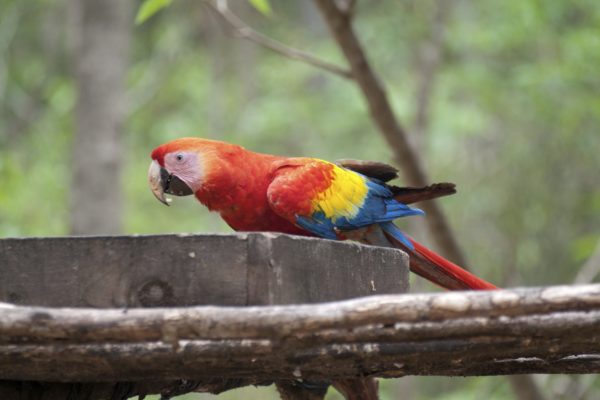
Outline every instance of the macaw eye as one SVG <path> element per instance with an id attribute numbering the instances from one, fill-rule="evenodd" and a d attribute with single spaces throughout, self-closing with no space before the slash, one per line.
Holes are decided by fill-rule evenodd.
<path id="1" fill-rule="evenodd" d="M 182 154 L 177 154 L 176 156 L 176 160 L 178 161 L 182 161 L 184 157 L 183 156 Z"/>

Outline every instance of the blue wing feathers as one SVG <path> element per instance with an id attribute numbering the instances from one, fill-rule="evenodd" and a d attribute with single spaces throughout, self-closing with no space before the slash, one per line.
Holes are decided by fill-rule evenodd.
<path id="1" fill-rule="evenodd" d="M 306 230 L 323 238 L 332 239 L 334 240 L 337 239 L 337 235 L 335 231 L 336 227 L 330 219 L 326 218 L 323 213 L 315 213 L 312 217 L 308 218 L 309 217 L 297 216 L 296 221 L 297 225 Z"/>
<path id="2" fill-rule="evenodd" d="M 366 183 L 370 194 L 374 194 L 383 197 L 387 198 L 391 198 L 393 195 L 390 189 L 388 188 L 384 185 L 371 180 L 367 180 Z"/>

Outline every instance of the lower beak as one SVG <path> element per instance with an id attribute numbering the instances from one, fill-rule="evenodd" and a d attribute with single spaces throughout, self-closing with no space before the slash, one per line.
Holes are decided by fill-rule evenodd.
<path id="1" fill-rule="evenodd" d="M 148 173 L 148 179 L 151 190 L 154 195 L 159 201 L 168 206 L 169 204 L 166 199 L 163 184 L 163 175 L 162 171 L 167 171 L 160 167 L 157 161 L 154 160 L 150 165 Z"/>
<path id="2" fill-rule="evenodd" d="M 168 206 L 169 204 L 165 195 L 166 193 L 178 196 L 185 196 L 193 194 L 193 190 L 183 181 L 178 177 L 170 173 L 165 169 L 160 167 L 157 161 L 152 161 L 148 173 L 148 178 L 151 189 L 154 195 L 159 201 Z"/>

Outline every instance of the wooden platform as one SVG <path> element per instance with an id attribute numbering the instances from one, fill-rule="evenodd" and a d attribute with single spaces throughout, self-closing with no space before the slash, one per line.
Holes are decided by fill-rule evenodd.
<path id="1" fill-rule="evenodd" d="M 400 251 L 355 244 L 269 233 L 222 235 L 176 235 L 0 239 L 0 302 L 24 306 L 45 306 L 50 314 L 37 308 L 25 308 L 25 329 L 45 326 L 56 319 L 49 314 L 74 315 L 61 307 L 92 307 L 96 309 L 112 309 L 123 317 L 130 308 L 166 307 L 175 312 L 181 307 L 205 305 L 236 306 L 302 304 L 341 300 L 364 296 L 405 292 L 408 287 L 408 257 Z M 168 322 L 163 336 L 148 347 L 146 342 L 128 345 L 107 340 L 92 344 L 83 339 L 81 332 L 102 330 L 94 322 L 81 330 L 61 338 L 55 337 L 44 344 L 18 335 L 0 342 L 0 391 L 0 399 L 123 399 L 141 393 L 167 393 L 173 395 L 194 390 L 217 392 L 244 385 L 260 383 L 255 378 L 204 376 L 201 381 L 189 381 L 186 373 L 148 374 L 148 368 L 161 367 L 158 361 L 145 362 L 147 356 L 153 357 L 162 352 L 182 367 L 191 352 L 181 352 L 177 334 L 169 339 Z M 234 347 L 222 359 L 223 365 L 236 369 Z M 0 307 L 0 324 L 3 316 L 16 311 Z M 210 359 L 200 353 L 191 358 Z M 15 328 L 16 320 L 4 327 Z M 121 359 L 123 349 L 129 356 Z M 274 379 L 268 379 L 263 383 L 270 384 Z M 84 316 L 96 314 L 84 311 Z"/>
<path id="2" fill-rule="evenodd" d="M 0 239 L 0 399 L 55 400 L 59 399 L 122 400 L 138 394 L 161 393 L 171 396 L 192 391 L 219 392 L 240 386 L 276 383 L 294 393 L 286 399 L 308 398 L 305 389 L 298 391 L 298 381 L 324 382 L 359 381 L 366 377 L 399 377 L 407 375 L 446 375 L 451 376 L 538 373 L 600 373 L 600 285 L 416 294 L 400 294 L 407 289 L 407 257 L 400 251 L 332 241 L 266 234 L 239 235 L 24 239 Z M 309 398 L 322 399 L 320 393 Z"/>

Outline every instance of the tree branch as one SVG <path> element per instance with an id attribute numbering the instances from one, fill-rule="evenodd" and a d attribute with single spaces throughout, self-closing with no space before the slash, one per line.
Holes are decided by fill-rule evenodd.
<path id="1" fill-rule="evenodd" d="M 119 381 L 191 379 L 208 382 L 215 379 L 242 379 L 248 382 L 303 379 L 322 380 L 354 379 L 359 376 L 450 375 L 508 374 L 532 372 L 600 372 L 600 355 L 597 351 L 600 338 L 600 285 L 476 292 L 378 296 L 331 303 L 292 306 L 228 307 L 203 306 L 183 308 L 114 310 L 25 307 L 0 307 L 0 374 L 6 379 L 80 381 Z"/>
<path id="2" fill-rule="evenodd" d="M 371 116 L 392 149 L 408 183 L 415 186 L 425 186 L 429 181 L 420 158 L 408 140 L 406 132 L 397 119 L 392 109 L 383 86 L 373 70 L 355 33 L 349 16 L 337 7 L 334 1 L 324 0 L 314 0 L 349 63 L 354 78 L 361 90 L 369 107 Z M 421 205 L 428 215 L 427 222 L 432 236 L 447 257 L 466 268 L 466 259 L 455 238 L 444 214 L 436 202 L 428 201 Z"/>
<path id="3" fill-rule="evenodd" d="M 206 2 L 219 16 L 243 38 L 248 40 L 290 59 L 297 60 L 342 77 L 348 79 L 352 79 L 352 75 L 350 71 L 336 65 L 320 59 L 304 51 L 287 46 L 280 42 L 273 39 L 254 30 L 232 12 L 229 7 L 227 0 L 215 0 Z"/>
<path id="4" fill-rule="evenodd" d="M 76 338 L 79 343 L 100 341 L 121 342 L 198 339 L 261 339 L 265 338 L 281 340 L 318 331 L 333 329 L 354 329 L 375 324 L 422 323 L 426 325 L 411 325 L 411 330 L 425 336 L 428 324 L 441 323 L 446 329 L 466 318 L 497 318 L 488 322 L 480 329 L 513 329 L 506 334 L 515 334 L 524 328 L 517 326 L 510 328 L 509 318 L 523 318 L 544 313 L 591 312 L 600 309 L 600 284 L 577 286 L 558 286 L 543 288 L 484 291 L 447 292 L 443 293 L 373 296 L 337 302 L 301 305 L 236 307 L 206 306 L 184 308 L 120 309 L 50 308 L 41 307 L 9 306 L 0 302 L 0 343 L 36 342 L 41 343 Z M 443 331 L 443 337 L 452 337 L 454 330 Z M 395 335 L 402 335 L 398 325 Z M 344 337 L 353 338 L 352 333 L 346 333 Z M 535 324 L 543 324 L 543 320 L 536 320 Z M 415 338 L 402 336 L 402 340 Z M 460 336 L 466 332 L 456 332 Z"/>

